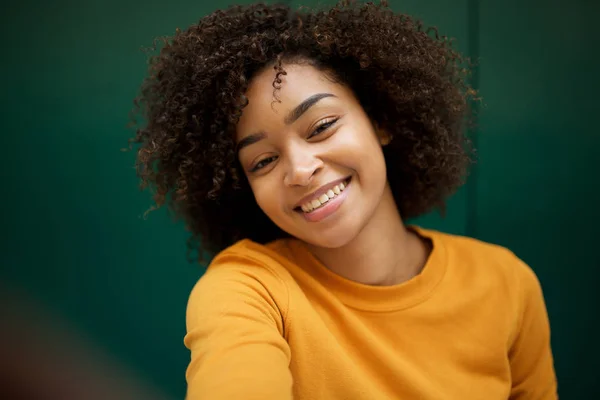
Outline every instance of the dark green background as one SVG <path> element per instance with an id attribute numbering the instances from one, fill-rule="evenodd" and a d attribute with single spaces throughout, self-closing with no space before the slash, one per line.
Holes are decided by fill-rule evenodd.
<path id="1" fill-rule="evenodd" d="M 185 390 L 184 372 L 189 356 L 183 345 L 185 304 L 190 290 L 203 268 L 185 261 L 185 233 L 181 225 L 172 223 L 164 210 L 152 213 L 146 221 L 141 216 L 151 203 L 148 193 L 139 193 L 133 168 L 134 154 L 120 152 L 131 133 L 126 127 L 127 115 L 147 67 L 140 47 L 151 45 L 154 36 L 168 35 L 227 3 L 206 5 L 199 1 L 116 0 L 61 1 L 51 2 L 29 0 L 2 6 L 1 119 L 3 196 L 2 280 L 61 317 L 145 379 L 175 398 L 182 398 Z M 466 186 L 451 200 L 447 219 L 432 214 L 417 221 L 425 226 L 476 237 L 507 246 L 532 266 L 542 281 L 552 326 L 552 338 L 561 399 L 591 399 L 600 396 L 597 361 L 600 357 L 598 339 L 600 258 L 597 247 L 600 193 L 597 164 L 600 135 L 597 125 L 599 107 L 600 40 L 595 28 L 600 2 L 591 0 L 543 1 L 391 0 L 392 8 L 417 16 L 457 39 L 459 49 L 480 59 L 474 79 L 483 97 L 476 139 L 480 160 Z M 293 5 L 313 5 L 308 1 L 293 1 Z"/>

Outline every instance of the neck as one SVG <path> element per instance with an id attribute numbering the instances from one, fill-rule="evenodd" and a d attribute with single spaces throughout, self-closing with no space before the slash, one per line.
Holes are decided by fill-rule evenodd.
<path id="1" fill-rule="evenodd" d="M 384 286 L 398 284 L 408 280 L 420 273 L 428 256 L 428 248 L 418 235 L 405 227 L 397 208 L 391 190 L 387 185 L 381 202 L 371 219 L 355 238 L 345 245 L 338 248 L 326 248 L 308 245 L 312 253 L 328 268 L 333 272 L 345 278 L 362 284 Z"/>

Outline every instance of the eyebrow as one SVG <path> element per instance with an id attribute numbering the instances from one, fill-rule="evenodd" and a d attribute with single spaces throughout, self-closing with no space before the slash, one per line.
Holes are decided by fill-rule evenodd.
<path id="1" fill-rule="evenodd" d="M 337 97 L 333 94 L 329 93 L 320 93 L 310 96 L 292 110 L 285 118 L 284 121 L 286 125 L 290 125 L 298 119 L 315 104 L 324 98 L 331 97 Z M 245 137 L 239 141 L 236 147 L 236 153 L 239 153 L 240 150 L 265 138 L 266 136 L 266 132 L 258 132 Z"/>
<path id="2" fill-rule="evenodd" d="M 264 132 L 258 132 L 260 133 L 255 133 L 247 136 L 242 139 L 237 143 L 236 150 L 236 155 L 242 149 L 263 139 L 267 136 Z"/>
<path id="3" fill-rule="evenodd" d="M 284 120 L 286 125 L 290 125 L 302 116 L 308 109 L 314 105 L 319 101 L 324 98 L 329 97 L 337 97 L 330 93 L 319 93 L 306 98 L 302 103 L 297 106 L 288 114 Z"/>

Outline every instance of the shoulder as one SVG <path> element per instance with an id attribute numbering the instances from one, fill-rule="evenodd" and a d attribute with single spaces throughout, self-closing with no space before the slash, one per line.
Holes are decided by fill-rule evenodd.
<path id="1" fill-rule="evenodd" d="M 285 242 L 284 240 L 275 241 L 264 245 L 255 242 L 248 239 L 244 239 L 218 253 L 213 259 L 209 265 L 204 275 L 199 282 L 208 280 L 239 279 L 243 277 L 265 283 L 270 283 L 270 286 L 277 287 L 282 284 L 285 285 L 289 275 L 284 265 L 290 261 L 287 258 Z"/>
<path id="2" fill-rule="evenodd" d="M 229 309 L 254 304 L 274 309 L 283 316 L 287 312 L 289 275 L 283 265 L 283 257 L 278 250 L 281 244 L 275 243 L 264 245 L 248 240 L 242 240 L 218 253 L 212 260 L 203 276 L 196 282 L 190 294 L 188 302 L 188 319 L 192 315 L 204 314 L 213 310 L 217 312 L 225 308 Z"/>
<path id="3" fill-rule="evenodd" d="M 419 228 L 419 230 L 425 233 L 425 236 L 431 236 L 438 240 L 443 242 L 445 247 L 454 255 L 458 256 L 475 257 L 487 257 L 491 256 L 511 259 L 517 257 L 509 249 L 503 246 L 484 241 L 476 238 L 426 229 Z"/>
<path id="4" fill-rule="evenodd" d="M 506 247 L 470 237 L 419 228 L 424 236 L 428 236 L 442 245 L 446 254 L 447 259 L 455 268 L 462 269 L 471 274 L 479 274 L 500 279 L 510 285 L 518 285 L 523 288 L 540 285 L 533 269 L 512 251 Z"/>
<path id="5" fill-rule="evenodd" d="M 286 262 L 286 239 L 277 240 L 266 244 L 261 244 L 248 239 L 244 239 L 221 251 L 215 256 L 208 267 L 207 271 L 224 268 L 226 266 L 232 266 L 238 264 L 253 264 L 279 274 L 283 264 Z"/>
<path id="6" fill-rule="evenodd" d="M 544 301 L 542 289 L 539 279 L 533 269 L 512 251 L 505 247 L 469 237 L 449 234 L 434 231 L 424 230 L 424 235 L 430 237 L 442 247 L 447 261 L 446 278 L 461 290 L 467 289 L 483 310 L 485 304 L 493 305 L 494 313 L 498 314 L 505 310 L 510 320 L 514 322 L 511 326 L 518 327 L 526 316 L 527 310 L 538 310 L 533 312 L 542 315 L 544 308 Z M 513 330 L 511 335 L 513 339 L 519 330 Z"/>

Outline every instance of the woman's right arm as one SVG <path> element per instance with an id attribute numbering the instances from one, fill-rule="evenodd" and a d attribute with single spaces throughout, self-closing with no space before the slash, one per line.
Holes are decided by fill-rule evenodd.
<path id="1" fill-rule="evenodd" d="M 184 342 L 191 352 L 191 360 L 186 373 L 188 387 L 186 400 L 257 399 L 267 400 L 272 399 L 283 400 L 292 398 L 292 376 L 289 368 L 290 358 L 290 349 L 283 335 L 287 295 L 286 287 L 281 280 L 262 266 L 240 259 L 222 262 L 210 268 L 193 289 L 189 299 L 186 318 L 187 332 Z"/>

